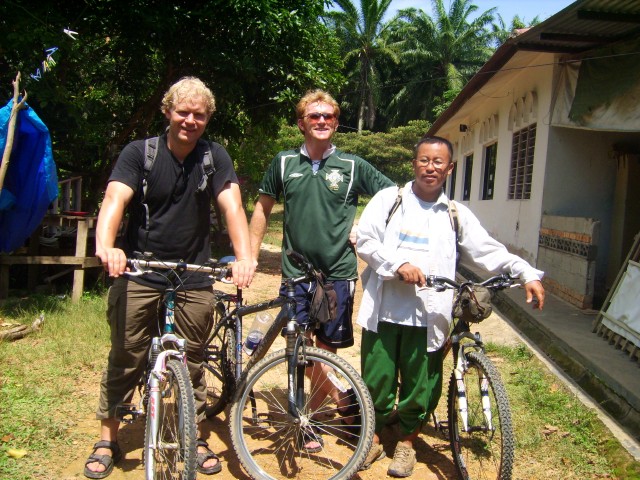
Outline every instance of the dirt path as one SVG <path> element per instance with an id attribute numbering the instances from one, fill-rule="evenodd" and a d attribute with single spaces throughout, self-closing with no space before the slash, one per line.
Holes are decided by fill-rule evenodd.
<path id="1" fill-rule="evenodd" d="M 83 474 L 84 463 L 92 444 L 97 441 L 98 425 L 93 412 L 98 396 L 98 377 L 88 379 L 78 394 L 87 398 L 87 407 L 70 429 L 74 440 L 68 451 L 60 452 L 59 474 L 52 478 L 67 480 L 85 478 Z M 435 431 L 432 424 L 428 424 L 415 445 L 418 463 L 411 478 L 420 479 L 445 479 L 456 478 L 448 443 L 439 432 Z M 211 477 L 199 475 L 200 479 L 210 478 L 218 480 L 245 479 L 249 478 L 243 471 L 232 448 L 227 419 L 228 412 L 224 412 L 216 418 L 205 422 L 206 436 L 211 447 L 222 458 L 224 467 L 221 473 Z M 123 425 L 119 433 L 119 440 L 124 456 L 108 479 L 113 480 L 144 480 L 142 452 L 144 422 L 140 421 L 130 425 Z M 279 282 L 279 252 L 267 249 L 262 252 L 260 270 L 245 298 L 252 302 L 273 296 Z M 485 340 L 513 345 L 520 341 L 518 336 L 497 312 L 478 326 Z M 393 426 L 383 431 L 383 444 L 388 457 L 377 462 L 368 470 L 355 477 L 365 480 L 385 478 L 398 437 L 397 431 Z M 356 328 L 356 341 L 353 347 L 339 351 L 340 355 L 359 370 L 360 330 Z M 357 289 L 355 320 L 361 289 Z"/>

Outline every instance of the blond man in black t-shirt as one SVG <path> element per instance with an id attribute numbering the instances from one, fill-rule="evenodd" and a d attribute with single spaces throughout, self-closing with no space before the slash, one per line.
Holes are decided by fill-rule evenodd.
<path id="1" fill-rule="evenodd" d="M 111 175 L 99 214 L 96 230 L 96 252 L 110 276 L 115 278 L 108 297 L 108 318 L 111 329 L 111 349 L 102 382 L 97 418 L 101 421 L 100 439 L 85 465 L 84 473 L 87 478 L 106 478 L 122 455 L 116 439 L 120 421 L 115 416 L 117 405 L 129 402 L 142 372 L 157 318 L 156 307 L 166 286 L 160 278 L 150 280 L 123 276 L 128 258 L 136 251 L 148 251 L 161 260 L 184 260 L 191 263 L 202 263 L 210 257 L 209 232 L 209 214 L 211 202 L 216 201 L 226 221 L 237 260 L 233 267 L 233 281 L 239 287 L 249 287 L 257 264 L 252 260 L 246 215 L 243 209 L 238 181 L 230 158 L 222 146 L 213 142 L 206 143 L 201 138 L 215 108 L 214 96 L 203 82 L 193 77 L 186 77 L 171 86 L 164 96 L 161 109 L 169 124 L 167 132 L 159 138 L 157 156 L 147 176 L 148 186 L 143 196 L 142 186 L 145 158 L 144 140 L 133 142 L 124 148 Z M 190 276 L 185 282 L 185 288 L 178 293 L 177 302 L 185 306 L 175 312 L 177 334 L 187 339 L 189 368 L 196 395 L 197 421 L 204 419 L 206 388 L 200 366 L 203 361 L 203 344 L 210 328 L 210 308 L 213 298 L 212 282 L 203 276 Z M 221 461 L 209 448 L 204 439 L 199 438 L 197 463 L 199 473 L 212 474 L 221 471 Z M 208 148 L 212 153 L 215 173 L 210 176 L 208 187 L 200 192 L 198 188 L 204 174 L 201 163 Z M 126 210 L 130 214 L 122 245 L 116 245 L 116 238 Z"/>

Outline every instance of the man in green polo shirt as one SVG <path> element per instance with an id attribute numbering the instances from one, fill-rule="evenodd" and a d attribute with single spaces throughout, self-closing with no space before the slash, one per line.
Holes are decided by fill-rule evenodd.
<path id="1" fill-rule="evenodd" d="M 338 318 L 315 331 L 316 346 L 333 352 L 353 345 L 352 313 L 355 284 L 358 274 L 354 244 L 349 237 L 354 222 L 359 194 L 372 195 L 394 183 L 360 157 L 340 151 L 330 142 L 338 126 L 340 110 L 338 103 L 328 93 L 321 90 L 313 90 L 303 96 L 296 108 L 298 126 L 304 137 L 304 144 L 298 149 L 279 152 L 269 166 L 260 186 L 260 193 L 250 224 L 250 232 L 253 257 L 257 260 L 272 208 L 276 202 L 282 200 L 284 204 L 284 227 L 282 247 L 282 273 L 285 278 L 303 274 L 283 253 L 289 248 L 302 254 L 332 282 L 338 295 Z M 296 291 L 299 306 L 298 319 L 302 324 L 307 321 L 310 297 L 308 285 L 301 284 Z M 343 405 L 350 405 L 349 396 L 341 395 L 334 389 L 325 393 L 338 403 L 338 413 L 353 417 L 353 413 Z M 319 451 L 322 441 L 305 444 L 306 451 Z"/>

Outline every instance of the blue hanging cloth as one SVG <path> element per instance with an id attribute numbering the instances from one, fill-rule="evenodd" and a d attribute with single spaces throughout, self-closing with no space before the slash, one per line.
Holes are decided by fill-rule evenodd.
<path id="1" fill-rule="evenodd" d="M 51 202 L 58 197 L 58 180 L 52 152 L 52 145 L 48 129 L 31 107 L 25 103 L 23 109 L 19 110 L 14 133 L 14 144 L 0 199 L 0 252 L 10 252 L 22 246 L 40 224 Z M 8 134 L 8 128 L 13 102 L 13 98 L 0 111 L 0 153 L 4 151 Z"/>

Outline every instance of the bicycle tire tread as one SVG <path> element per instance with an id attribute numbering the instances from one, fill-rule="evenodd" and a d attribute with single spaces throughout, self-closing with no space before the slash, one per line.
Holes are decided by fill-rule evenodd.
<path id="1" fill-rule="evenodd" d="M 450 378 L 448 397 L 448 418 L 449 436 L 453 458 L 461 480 L 476 480 L 484 478 L 490 479 L 510 480 L 512 476 L 515 453 L 515 444 L 510 407 L 505 386 L 497 369 L 491 360 L 483 353 L 479 351 L 467 351 L 466 357 L 472 369 L 477 369 L 485 374 L 489 383 L 489 387 L 495 399 L 495 409 L 497 410 L 501 437 L 500 454 L 500 461 L 497 470 L 497 476 L 472 476 L 469 472 L 462 453 L 458 447 L 458 442 L 456 438 L 458 427 L 457 407 L 458 389 L 457 382 L 453 372 Z M 470 411 L 471 406 L 467 406 Z"/>
<path id="2" fill-rule="evenodd" d="M 178 412 L 179 417 L 177 423 L 178 425 L 182 425 L 181 437 L 184 443 L 183 449 L 184 453 L 184 457 L 181 462 L 183 466 L 180 472 L 180 478 L 187 480 L 195 480 L 197 472 L 196 468 L 197 462 L 195 408 L 195 399 L 191 380 L 187 369 L 182 362 L 176 359 L 169 359 L 166 365 L 167 370 L 173 377 L 179 399 L 179 404 L 181 407 Z M 147 419 L 145 429 L 145 438 L 143 459 L 145 463 L 145 472 L 147 480 L 156 479 L 155 466 L 155 460 L 153 467 L 147 464 L 151 451 L 149 444 L 150 438 L 151 416 L 147 414 Z"/>

